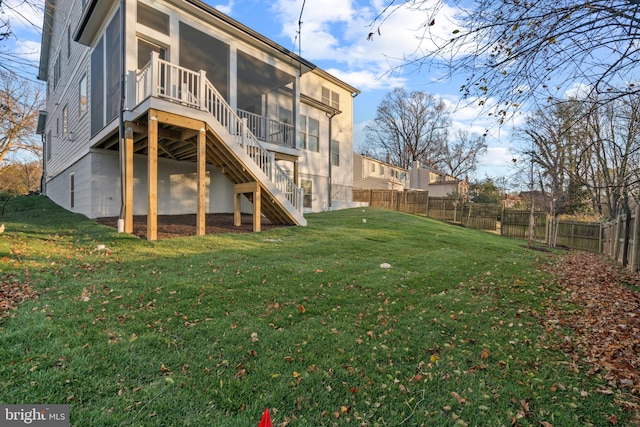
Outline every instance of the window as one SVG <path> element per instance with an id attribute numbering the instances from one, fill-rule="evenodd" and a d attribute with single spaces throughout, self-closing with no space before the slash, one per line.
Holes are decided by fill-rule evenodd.
<path id="1" fill-rule="evenodd" d="M 380 168 L 380 174 L 381 176 L 384 175 L 385 170 L 383 165 L 381 165 Z"/>
<path id="2" fill-rule="evenodd" d="M 60 79 L 61 72 L 60 63 L 60 51 L 57 56 L 56 60 L 54 64 L 54 76 L 53 85 L 55 89 Z"/>
<path id="3" fill-rule="evenodd" d="M 319 121 L 308 117 L 308 150 L 311 151 L 319 152 L 319 136 L 320 132 L 319 125 Z"/>
<path id="4" fill-rule="evenodd" d="M 68 107 L 65 105 L 63 109 L 63 113 L 62 126 L 63 137 L 66 137 L 68 133 Z"/>
<path id="5" fill-rule="evenodd" d="M 105 77 L 106 89 L 106 123 L 119 116 L 120 104 L 121 70 L 120 33 L 119 13 L 116 14 L 106 29 L 105 40 L 105 56 L 106 60 L 105 65 L 106 73 Z"/>
<path id="6" fill-rule="evenodd" d="M 331 144 L 331 162 L 332 166 L 340 166 L 340 145 L 338 141 L 332 139 Z"/>
<path id="7" fill-rule="evenodd" d="M 51 160 L 51 144 L 52 146 L 51 142 L 52 138 L 51 131 L 49 131 L 46 136 L 45 144 L 46 158 L 47 160 Z"/>
<path id="8" fill-rule="evenodd" d="M 95 135 L 109 122 L 118 116 L 120 103 L 120 71 L 121 58 L 119 46 L 120 40 L 119 10 L 108 25 L 104 35 L 98 42 L 91 55 L 91 135 Z"/>
<path id="9" fill-rule="evenodd" d="M 308 148 L 307 147 L 307 117 L 303 115 L 300 115 L 299 131 L 300 147 L 298 148 L 304 149 Z"/>
<path id="10" fill-rule="evenodd" d="M 169 15 L 163 13 L 152 7 L 138 1 L 137 6 L 137 22 L 148 27 L 158 31 L 166 35 L 169 35 L 169 30 L 170 26 L 169 19 Z"/>
<path id="11" fill-rule="evenodd" d="M 182 22 L 179 23 L 179 57 L 177 62 L 184 67 L 193 70 L 204 70 L 207 74 L 207 78 L 218 90 L 225 99 L 229 101 L 229 70 L 230 46 L 206 33 L 196 29 Z M 241 52 L 238 52 L 238 60 L 240 60 Z M 177 58 L 171 58 L 173 62 Z M 237 81 L 241 82 L 240 77 Z"/>
<path id="12" fill-rule="evenodd" d="M 373 174 L 376 170 L 376 164 L 372 162 L 371 163 L 371 171 Z"/>
<path id="13" fill-rule="evenodd" d="M 75 207 L 75 173 L 71 173 L 70 176 L 70 207 L 73 208 Z"/>
<path id="14" fill-rule="evenodd" d="M 293 122 L 293 115 L 292 110 L 288 109 L 284 107 L 280 106 L 279 109 L 279 113 L 278 117 L 280 122 L 291 125 Z"/>
<path id="15" fill-rule="evenodd" d="M 305 179 L 301 180 L 301 187 L 303 190 L 303 207 L 306 208 L 312 208 L 312 181 L 310 180 L 303 180 Z"/>
<path id="16" fill-rule="evenodd" d="M 67 28 L 67 32 L 66 36 L 67 40 L 67 59 L 69 59 L 71 55 L 71 30 L 69 25 Z"/>
<path id="17" fill-rule="evenodd" d="M 81 79 L 79 83 L 79 115 L 81 116 L 88 111 L 88 95 L 87 78 L 85 74 Z"/>
<path id="18" fill-rule="evenodd" d="M 339 110 L 339 94 L 324 87 L 322 89 L 322 102 L 327 105 L 329 105 L 337 110 Z"/>
<path id="19" fill-rule="evenodd" d="M 142 39 L 138 39 L 138 69 L 142 69 L 150 62 L 151 56 L 151 52 L 157 52 L 160 59 L 167 60 L 166 50 L 165 48 L 154 43 Z"/>
<path id="20" fill-rule="evenodd" d="M 104 126 L 104 89 L 103 85 L 104 81 L 104 46 L 103 39 L 100 40 L 91 55 L 91 101 L 91 135 L 93 136 Z"/>

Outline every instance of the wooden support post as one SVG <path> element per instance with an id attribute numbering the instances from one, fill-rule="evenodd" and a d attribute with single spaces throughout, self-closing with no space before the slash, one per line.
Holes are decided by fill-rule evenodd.
<path id="1" fill-rule="evenodd" d="M 197 193 L 197 228 L 196 233 L 198 236 L 205 235 L 206 231 L 206 152 L 206 132 L 204 127 L 199 131 L 197 145 Z"/>
<path id="2" fill-rule="evenodd" d="M 124 199 L 125 207 L 125 220 L 124 229 L 125 233 L 133 233 L 133 182 L 134 178 L 133 167 L 133 131 L 131 127 L 127 127 L 125 133 L 125 151 L 124 155 L 125 163 L 125 180 L 124 187 L 125 195 Z"/>
<path id="3" fill-rule="evenodd" d="M 234 187 L 234 226 L 241 226 L 241 195 L 249 193 L 253 194 L 253 231 L 257 232 L 261 231 L 261 223 L 260 219 L 261 215 L 261 186 L 256 182 L 251 182 L 247 183 L 237 184 Z"/>
<path id="4" fill-rule="evenodd" d="M 261 231 L 261 189 L 260 185 L 256 185 L 256 188 L 254 193 L 253 202 L 253 232 L 257 232 Z"/>
<path id="5" fill-rule="evenodd" d="M 154 110 L 149 110 L 148 133 L 148 197 L 147 220 L 147 240 L 157 240 L 157 207 L 158 203 L 157 199 L 158 191 L 158 123 Z"/>
<path id="6" fill-rule="evenodd" d="M 241 226 L 241 199 L 242 193 L 234 193 L 234 226 L 238 227 Z"/>

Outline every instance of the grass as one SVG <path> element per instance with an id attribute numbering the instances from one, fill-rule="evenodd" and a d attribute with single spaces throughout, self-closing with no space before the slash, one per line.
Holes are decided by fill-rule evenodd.
<path id="1" fill-rule="evenodd" d="M 271 408 L 274 425 L 327 426 L 339 425 L 384 426 L 606 425 L 613 414 L 623 426 L 630 416 L 617 406 L 613 396 L 597 392 L 605 385 L 559 349 L 564 332 L 545 322 L 542 314 L 560 304 L 567 309 L 568 297 L 538 266 L 553 261 L 553 254 L 525 250 L 524 243 L 415 216 L 368 208 L 309 215 L 307 227 L 278 229 L 262 233 L 192 237 L 150 242 L 124 235 L 55 206 L 44 197 L 32 196 L 11 200 L 2 219 L 7 229 L 0 237 L 0 277 L 31 284 L 42 294 L 36 299 L 27 301 L 0 323 L 0 403 L 70 404 L 72 425 L 256 426 L 265 407 Z"/>

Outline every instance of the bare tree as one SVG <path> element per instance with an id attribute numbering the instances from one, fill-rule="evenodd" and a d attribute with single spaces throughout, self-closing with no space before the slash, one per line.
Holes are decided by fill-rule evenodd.
<path id="1" fill-rule="evenodd" d="M 12 163 L 0 168 L 0 193 L 5 193 L 11 195 L 16 195 L 27 194 L 31 192 L 35 192 L 39 190 L 42 173 L 42 164 L 38 161 L 21 161 Z"/>
<path id="2" fill-rule="evenodd" d="M 42 104 L 41 86 L 19 77 L 13 73 L 0 70 L 0 163 L 4 160 L 8 154 L 21 151 L 30 153 L 38 157 L 41 155 L 42 147 L 40 140 L 35 134 L 39 111 Z"/>
<path id="3" fill-rule="evenodd" d="M 487 145 L 484 136 L 473 134 L 468 131 L 460 128 L 456 133 L 454 139 L 446 142 L 443 146 L 437 160 L 437 168 L 455 177 L 463 177 L 468 175 L 476 170 L 478 162 L 478 158 L 487 152 Z"/>
<path id="4" fill-rule="evenodd" d="M 640 57 L 640 3 L 636 0 L 588 0 L 577 2 L 573 0 L 540 1 L 520 0 L 480 0 L 470 3 L 464 0 L 387 0 L 387 6 L 371 25 L 368 39 L 375 41 L 375 37 L 384 37 L 385 32 L 380 30 L 388 16 L 402 6 L 424 15 L 424 26 L 416 31 L 423 44 L 413 56 L 405 57 L 404 66 L 411 65 L 419 67 L 428 64 L 444 64 L 450 73 L 467 77 L 460 90 L 467 98 L 484 103 L 489 96 L 497 100 L 497 114 L 503 118 L 525 101 L 544 101 L 564 98 L 568 89 L 581 87 L 594 94 L 608 94 L 597 99 L 602 102 L 607 102 L 616 97 L 637 93 L 640 89 L 634 82 L 637 77 L 637 62 Z M 456 16 L 446 15 L 452 7 L 457 8 Z"/>
<path id="5" fill-rule="evenodd" d="M 637 198 L 640 192 L 640 99 L 636 96 L 626 96 L 604 103 L 590 97 L 582 101 L 575 100 L 536 111 L 519 132 L 532 147 L 531 159 L 539 169 L 539 184 L 542 189 L 548 189 L 552 200 L 556 201 L 551 211 L 556 215 L 560 213 L 588 213 L 586 206 L 590 201 L 593 212 L 603 217 L 614 217 L 622 213 L 628 213 L 631 200 Z"/>
<path id="6" fill-rule="evenodd" d="M 35 47 L 30 47 L 29 41 L 38 42 L 41 36 L 45 0 L 5 0 L 0 2 L 0 41 L 4 42 L 0 49 L 0 69 L 10 72 L 21 74 L 25 78 L 30 79 L 37 69 L 37 64 L 33 59 L 40 51 Z"/>
<path id="7" fill-rule="evenodd" d="M 378 157 L 382 157 L 400 167 L 408 169 L 414 161 L 418 161 L 423 165 L 436 167 L 438 157 L 447 140 L 450 123 L 449 113 L 443 101 L 429 94 L 419 91 L 408 93 L 403 89 L 397 88 L 392 92 L 388 93 L 378 107 L 376 117 L 365 129 L 370 144 L 378 153 Z"/>
<path id="8" fill-rule="evenodd" d="M 604 216 L 614 217 L 620 214 L 630 212 L 630 201 L 635 198 L 636 203 L 640 185 L 640 99 L 636 96 L 622 98 L 590 111 L 587 124 L 590 138 L 582 156 L 589 158 L 588 166 L 583 183 L 589 188 L 599 202 L 599 208 Z"/>

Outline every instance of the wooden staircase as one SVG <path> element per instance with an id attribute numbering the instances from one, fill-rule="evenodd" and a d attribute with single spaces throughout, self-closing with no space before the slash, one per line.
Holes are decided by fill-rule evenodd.
<path id="1" fill-rule="evenodd" d="M 246 120 L 239 117 L 206 77 L 206 73 L 192 71 L 160 59 L 153 51 L 149 64 L 142 70 L 129 73 L 128 80 L 127 102 L 132 117 L 140 117 L 152 109 L 183 117 L 174 124 L 169 120 L 159 120 L 167 134 L 183 135 L 175 138 L 170 137 L 165 141 L 159 140 L 159 147 L 165 156 L 181 161 L 197 161 L 196 136 L 203 123 L 206 130 L 206 162 L 215 165 L 234 184 L 257 183 L 260 187 L 261 212 L 274 224 L 307 225 L 303 213 L 303 192 L 276 162 L 274 154 L 269 152 L 248 129 Z M 189 129 L 192 136 L 185 137 L 184 128 Z M 253 196 L 246 194 L 251 202 Z M 145 151 L 134 149 L 137 153 Z"/>

